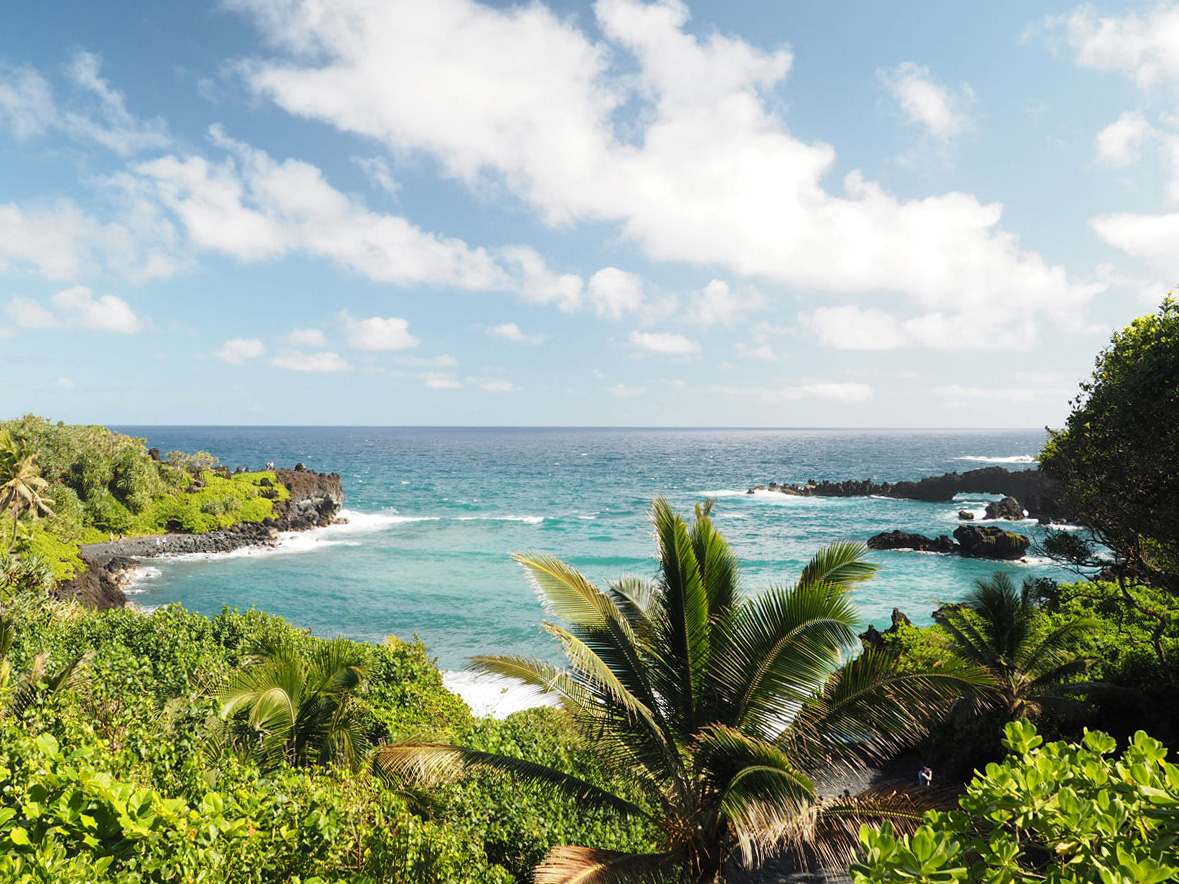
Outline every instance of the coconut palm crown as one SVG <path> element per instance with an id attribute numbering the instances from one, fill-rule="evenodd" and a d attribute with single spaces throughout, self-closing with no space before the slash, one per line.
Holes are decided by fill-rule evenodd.
<path id="1" fill-rule="evenodd" d="M 711 503 L 699 506 L 690 527 L 660 497 L 652 511 L 660 568 L 654 581 L 625 578 L 602 590 L 559 559 L 543 554 L 517 554 L 555 621 L 545 626 L 560 642 L 570 665 L 564 670 L 541 660 L 488 656 L 473 658 L 476 669 L 518 679 L 554 694 L 613 769 L 635 782 L 646 798 L 642 807 L 578 779 L 538 765 L 450 746 L 405 744 L 379 749 L 374 764 L 387 775 L 404 779 L 454 776 L 472 767 L 493 768 L 559 788 L 578 800 L 649 818 L 659 833 L 659 849 L 654 853 L 628 854 L 578 846 L 555 846 L 534 873 L 536 882 L 718 880 L 735 852 L 750 866 L 768 850 L 822 836 L 825 812 L 850 810 L 820 803 L 808 772 L 839 761 L 852 765 L 890 752 L 923 734 L 923 714 L 970 687 L 969 675 L 947 671 L 932 675 L 894 673 L 887 659 L 870 652 L 853 659 L 858 624 L 847 590 L 874 575 L 861 544 L 841 543 L 816 553 L 795 584 L 748 596 L 741 589 L 736 558 L 710 520 Z M 849 813 L 842 818 L 843 832 L 854 831 L 861 819 Z"/>
<path id="2" fill-rule="evenodd" d="M 1071 652 L 1068 647 L 1093 624 L 1089 619 L 1077 618 L 1044 629 L 1044 618 L 1034 598 L 1034 583 L 1026 580 L 1018 590 L 1008 575 L 997 571 L 991 578 L 978 580 L 962 604 L 942 608 L 935 618 L 946 632 L 950 649 L 964 662 L 984 670 L 989 678 L 986 689 L 977 696 L 985 705 L 998 711 L 1009 720 L 1037 717 L 1048 708 L 1075 703 L 1077 693 L 1094 686 L 1074 680 L 1086 671 L 1092 662 Z"/>
<path id="3" fill-rule="evenodd" d="M 42 477 L 36 461 L 38 455 L 6 432 L 0 433 L 0 513 L 9 513 L 13 524 L 9 552 L 15 547 L 19 517 L 27 511 L 36 519 L 39 514 L 55 515 L 51 508 L 55 501 L 45 496 L 50 484 Z"/>

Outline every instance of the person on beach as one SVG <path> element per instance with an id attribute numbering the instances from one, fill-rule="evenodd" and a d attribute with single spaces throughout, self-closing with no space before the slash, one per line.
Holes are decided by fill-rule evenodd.
<path id="1" fill-rule="evenodd" d="M 919 772 L 917 777 L 919 786 L 924 788 L 928 788 L 931 786 L 932 778 L 932 771 L 928 766 L 924 766 Z"/>

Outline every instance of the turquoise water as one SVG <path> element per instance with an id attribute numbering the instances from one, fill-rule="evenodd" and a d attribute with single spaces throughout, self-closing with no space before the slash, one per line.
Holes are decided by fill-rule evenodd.
<path id="1" fill-rule="evenodd" d="M 493 652 L 555 657 L 556 648 L 540 628 L 544 612 L 510 552 L 536 549 L 556 554 L 598 581 L 625 574 L 654 575 L 653 542 L 646 518 L 651 499 L 660 493 L 687 515 L 695 503 L 715 496 L 715 520 L 740 557 L 747 589 L 791 581 L 818 546 L 838 540 L 864 540 L 876 532 L 898 528 L 934 535 L 953 531 L 959 509 L 980 509 L 990 497 L 980 495 L 940 505 L 882 499 L 804 499 L 769 493 L 746 495 L 746 488 L 774 480 L 911 479 L 999 463 L 1015 469 L 1028 467 L 1045 439 L 1041 431 L 915 431 L 415 428 L 120 427 L 162 450 L 209 451 L 230 467 L 304 462 L 308 468 L 341 473 L 348 524 L 298 536 L 276 551 L 250 551 L 226 556 L 152 560 L 130 598 L 145 609 L 174 602 L 210 615 L 225 605 L 265 609 L 320 634 L 379 641 L 389 634 L 421 637 L 444 670 L 459 668 L 470 654 Z M 903 551 L 873 553 L 881 574 L 855 593 L 865 622 L 885 626 L 894 605 L 922 624 L 937 600 L 959 599 L 974 579 L 1004 568 L 1016 576 L 1062 576 L 1042 561 L 1000 564 Z M 1036 535 L 1033 522 L 1016 529 Z"/>

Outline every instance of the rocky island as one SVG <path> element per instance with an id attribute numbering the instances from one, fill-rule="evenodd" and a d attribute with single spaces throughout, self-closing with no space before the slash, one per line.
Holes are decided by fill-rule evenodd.
<path id="1" fill-rule="evenodd" d="M 973 470 L 962 473 L 952 472 L 915 481 L 877 482 L 870 479 L 833 482 L 809 480 L 803 484 L 772 482 L 750 488 L 748 492 L 769 491 L 803 497 L 847 497 L 876 496 L 932 502 L 950 502 L 959 493 L 995 494 L 1019 499 L 1029 517 L 1046 523 L 1067 521 L 1069 517 L 1056 483 L 1036 469 L 1016 471 L 997 466 Z"/>

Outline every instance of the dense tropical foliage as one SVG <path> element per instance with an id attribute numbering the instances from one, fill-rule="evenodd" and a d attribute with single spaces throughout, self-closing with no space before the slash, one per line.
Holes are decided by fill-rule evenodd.
<path id="1" fill-rule="evenodd" d="M 471 767 L 495 769 L 554 788 L 582 802 L 651 822 L 657 833 L 657 850 L 639 853 L 607 850 L 601 845 L 555 847 L 536 870 L 537 882 L 604 880 L 718 880 L 734 852 L 747 865 L 783 846 L 824 848 L 874 805 L 870 797 L 827 806 L 817 800 L 813 774 L 829 764 L 854 764 L 889 753 L 921 736 L 928 713 L 979 682 L 972 672 L 945 666 L 938 674 L 894 671 L 887 656 L 869 652 L 852 659 L 858 621 L 847 590 L 875 573 L 859 544 L 838 544 L 816 553 L 796 583 L 751 596 L 742 589 L 735 557 L 712 523 L 709 505 L 698 506 L 690 526 L 658 498 L 652 512 L 660 566 L 656 580 L 621 579 L 602 590 L 563 562 L 542 553 L 517 556 L 558 621 L 546 624 L 569 658 L 567 670 L 540 661 L 509 657 L 476 657 L 482 671 L 521 679 L 557 696 L 576 727 L 596 744 L 606 766 L 632 781 L 637 795 L 619 795 L 564 773 L 466 748 L 417 743 L 391 746 L 377 751 L 377 767 L 389 775 L 418 781 L 431 775 L 452 776 Z"/>

